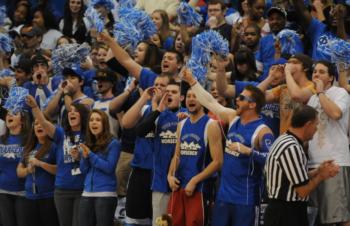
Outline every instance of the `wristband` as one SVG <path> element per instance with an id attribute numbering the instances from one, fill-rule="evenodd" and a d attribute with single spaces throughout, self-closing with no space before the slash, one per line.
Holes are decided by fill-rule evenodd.
<path id="1" fill-rule="evenodd" d="M 324 91 L 320 91 L 322 92 L 318 92 L 317 95 L 318 97 L 320 94 L 324 94 Z"/>

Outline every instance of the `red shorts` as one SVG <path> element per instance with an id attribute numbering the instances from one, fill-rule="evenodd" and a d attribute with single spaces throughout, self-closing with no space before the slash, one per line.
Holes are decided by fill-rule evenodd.
<path id="1" fill-rule="evenodd" d="M 203 196 L 201 192 L 194 192 L 191 196 L 187 196 L 184 189 L 180 189 L 172 194 L 169 201 L 168 208 L 168 212 L 172 217 L 174 226 L 204 226 L 204 211 Z"/>

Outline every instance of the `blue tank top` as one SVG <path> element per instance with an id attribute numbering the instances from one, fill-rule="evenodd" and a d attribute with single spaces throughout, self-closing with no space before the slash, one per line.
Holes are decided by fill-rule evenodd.
<path id="1" fill-rule="evenodd" d="M 207 115 L 203 115 L 200 119 L 193 123 L 191 121 L 189 118 L 186 119 L 181 122 L 180 135 L 180 160 L 179 165 L 176 172 L 176 177 L 180 180 L 180 184 L 181 188 L 185 188 L 190 179 L 202 171 L 206 166 L 207 154 L 207 146 L 208 142 L 207 135 L 207 127 L 211 119 Z M 203 191 L 203 183 L 198 183 L 195 191 Z"/>
<path id="2" fill-rule="evenodd" d="M 154 151 L 153 175 L 152 186 L 152 191 L 165 192 L 171 192 L 167 181 L 167 176 L 171 160 L 174 154 L 177 139 L 176 136 L 176 132 L 179 119 L 178 121 L 177 113 L 183 109 L 181 109 L 177 112 L 173 112 L 167 109 L 165 111 L 161 112 L 156 122 L 155 146 Z"/>
<path id="3" fill-rule="evenodd" d="M 262 169 L 258 164 L 254 163 L 252 155 L 248 156 L 232 151 L 227 148 L 227 144 L 230 142 L 239 142 L 248 147 L 254 147 L 254 141 L 259 132 L 262 128 L 266 127 L 262 118 L 256 120 L 243 125 L 239 117 L 237 117 L 230 123 L 227 138 L 221 177 L 221 182 L 218 193 L 217 199 L 228 203 L 246 205 L 252 205 L 258 203 L 260 196 L 260 186 L 262 182 Z"/>

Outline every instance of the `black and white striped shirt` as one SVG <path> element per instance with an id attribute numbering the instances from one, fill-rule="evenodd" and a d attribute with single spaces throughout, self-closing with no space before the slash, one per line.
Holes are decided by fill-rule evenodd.
<path id="1" fill-rule="evenodd" d="M 278 137 L 271 147 L 265 166 L 265 170 L 267 187 L 268 195 L 270 199 L 276 199 L 289 202 L 294 201 L 307 201 L 307 198 L 300 198 L 295 191 L 295 187 L 301 186 L 307 184 L 309 179 L 307 172 L 307 159 L 300 140 L 294 135 L 290 131 Z"/>

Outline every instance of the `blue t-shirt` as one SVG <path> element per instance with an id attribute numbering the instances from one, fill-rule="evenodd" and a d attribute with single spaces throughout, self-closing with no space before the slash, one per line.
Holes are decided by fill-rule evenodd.
<path id="1" fill-rule="evenodd" d="M 34 97 L 35 98 L 38 105 L 41 109 L 46 105 L 46 100 L 51 96 L 51 92 L 46 85 L 42 86 L 37 85 L 32 82 L 27 82 L 22 86 L 27 89 L 28 89 L 30 95 Z"/>
<path id="2" fill-rule="evenodd" d="M 27 174 L 25 181 L 25 187 L 26 197 L 29 199 L 42 199 L 49 198 L 53 197 L 54 190 L 55 176 L 40 167 L 35 167 L 35 171 L 31 174 Z M 56 164 L 56 158 L 57 146 L 53 141 L 50 148 L 46 154 L 39 160 L 45 162 L 49 164 Z M 39 143 L 35 146 L 34 150 L 29 153 L 28 159 L 33 158 L 38 151 L 41 146 Z M 21 162 L 24 162 L 23 157 Z"/>
<path id="3" fill-rule="evenodd" d="M 55 132 L 53 139 L 56 144 L 58 148 L 56 153 L 57 163 L 57 167 L 55 185 L 56 188 L 68 190 L 83 190 L 85 176 L 81 173 L 74 173 L 80 171 L 76 169 L 78 169 L 80 165 L 78 161 L 76 161 L 71 157 L 70 152 L 73 147 L 82 143 L 84 140 L 80 132 L 72 132 L 73 139 L 71 141 L 70 137 L 65 134 L 63 129 L 57 126 Z"/>
<path id="4" fill-rule="evenodd" d="M 158 75 L 152 71 L 146 68 L 142 68 L 140 76 L 140 80 L 139 83 L 140 87 L 144 90 L 148 88 L 148 87 L 152 87 L 154 84 L 154 82 Z"/>
<path id="5" fill-rule="evenodd" d="M 173 49 L 174 41 L 174 37 L 170 36 L 169 36 L 164 40 L 163 45 L 163 49 L 168 50 L 169 50 Z"/>
<path id="6" fill-rule="evenodd" d="M 210 119 L 207 115 L 203 115 L 200 119 L 193 123 L 191 121 L 189 118 L 185 119 L 181 122 L 180 137 L 180 157 L 179 164 L 178 168 L 176 172 L 176 177 L 179 179 L 181 188 L 185 188 L 188 183 L 191 179 L 202 171 L 206 166 L 210 155 L 208 150 L 207 127 L 209 125 Z M 202 182 L 196 185 L 196 191 L 203 191 L 203 184 Z"/>
<path id="7" fill-rule="evenodd" d="M 331 61 L 331 55 L 330 42 L 338 38 L 336 35 L 329 31 L 327 29 L 326 25 L 318 20 L 314 18 L 313 18 L 307 30 L 307 36 L 309 37 L 312 44 L 312 56 L 313 60 L 324 60 Z"/>
<path id="8" fill-rule="evenodd" d="M 269 69 L 271 65 L 274 61 L 275 50 L 274 46 L 275 40 L 275 36 L 272 34 L 268 34 L 260 39 L 259 45 L 259 49 L 256 55 L 256 60 L 264 64 L 263 68 L 264 66 L 263 70 L 265 71 Z M 295 44 L 295 53 L 303 53 L 303 45 L 300 38 L 294 37 L 293 36 L 293 41 Z M 282 47 L 286 43 L 281 42 Z"/>
<path id="9" fill-rule="evenodd" d="M 10 135 L 7 139 L 7 144 L 0 144 L 0 189 L 12 192 L 24 191 L 24 184 L 25 180 L 18 177 L 16 172 L 17 166 L 21 159 L 23 152 L 23 147 L 21 144 L 21 140 L 22 140 L 20 135 Z"/>

